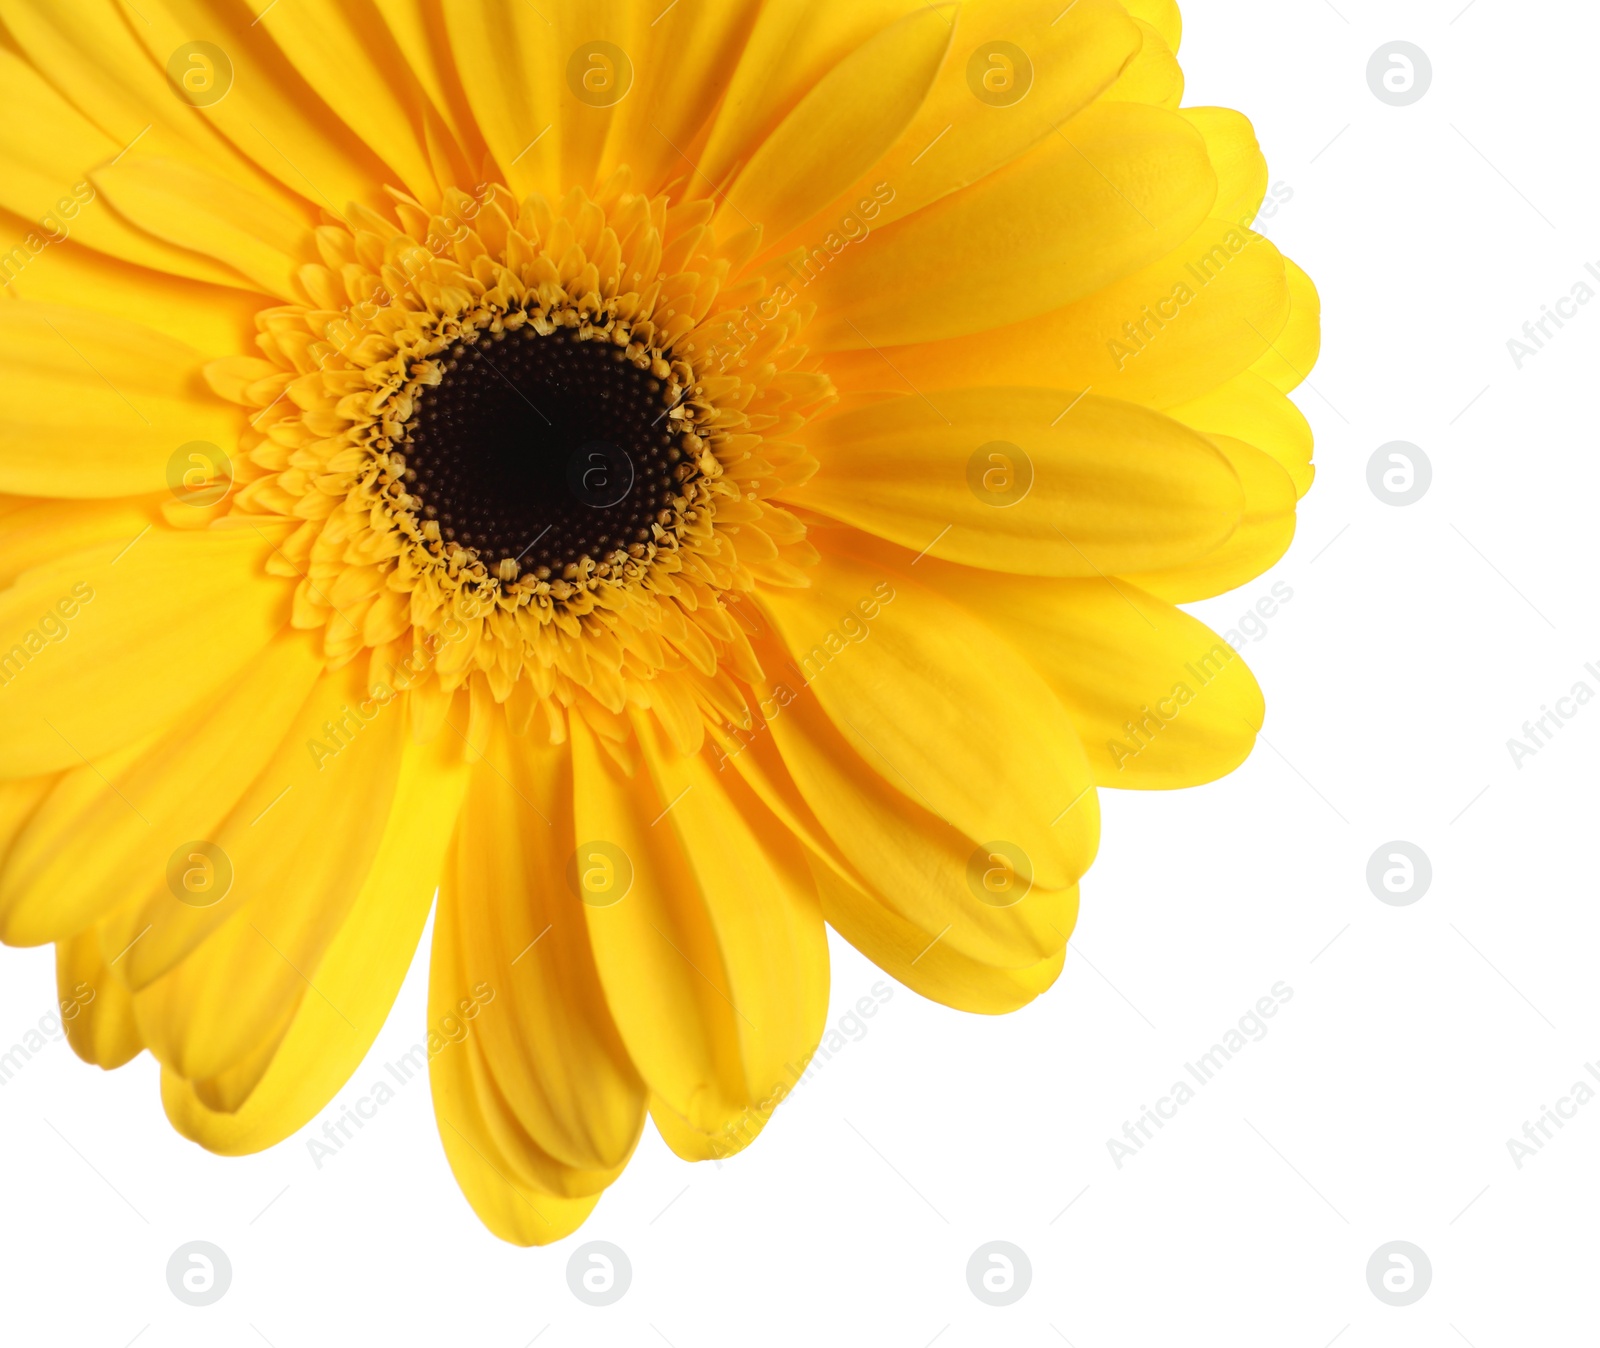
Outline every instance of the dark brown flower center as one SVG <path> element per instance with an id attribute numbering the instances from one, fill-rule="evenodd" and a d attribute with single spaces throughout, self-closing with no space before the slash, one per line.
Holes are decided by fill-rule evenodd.
<path id="1" fill-rule="evenodd" d="M 634 364 L 623 349 L 602 340 L 579 340 L 569 328 L 545 335 L 528 327 L 458 344 L 443 356 L 443 382 L 424 391 L 407 425 L 406 490 L 420 501 L 423 518 L 436 521 L 443 538 L 474 550 L 492 572 L 510 558 L 520 571 L 555 577 L 586 557 L 599 564 L 620 552 L 638 556 L 673 523 L 687 483 L 696 475 L 679 445 L 683 434 L 669 418 L 669 394 L 664 382 Z"/>

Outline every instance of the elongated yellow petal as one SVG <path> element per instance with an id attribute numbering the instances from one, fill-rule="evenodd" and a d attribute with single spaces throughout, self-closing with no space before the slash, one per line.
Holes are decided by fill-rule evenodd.
<path id="1" fill-rule="evenodd" d="M 917 0 L 777 0 L 761 6 L 736 66 L 729 73 L 726 91 L 711 125 L 699 169 L 713 190 L 749 161 L 780 122 L 817 82 L 846 56 L 899 19 L 921 7 Z"/>
<path id="2" fill-rule="evenodd" d="M 297 266 L 313 256 L 311 229 L 315 218 L 308 207 L 293 213 L 259 194 L 185 161 L 138 156 L 95 173 L 92 179 L 114 208 L 154 237 L 214 258 L 247 278 L 267 294 L 293 300 L 298 293 L 293 279 Z"/>
<path id="3" fill-rule="evenodd" d="M 1262 376 L 1246 370 L 1201 397 L 1168 410 L 1168 415 L 1208 435 L 1225 435 L 1249 444 L 1272 456 L 1293 479 L 1297 495 L 1303 497 L 1311 485 L 1315 473 L 1311 463 L 1313 445 L 1311 427 L 1295 404 Z"/>
<path id="4" fill-rule="evenodd" d="M 1034 880 L 1049 889 L 1075 883 L 1092 858 L 1098 835 L 1098 814 L 1084 753 L 1064 708 L 1028 664 L 960 606 L 913 578 L 851 548 L 846 531 L 819 531 L 827 550 L 807 589 L 763 595 L 761 602 L 798 670 L 841 735 L 879 776 L 898 786 L 977 844 L 1003 839 L 1019 846 L 1031 861 Z"/>
<path id="5" fill-rule="evenodd" d="M 267 584 L 262 569 L 284 529 L 274 524 L 253 528 L 182 532 L 156 528 L 123 544 L 106 544 L 66 555 L 28 572 L 0 596 L 0 672 L 6 680 L 0 702 L 0 776 L 24 776 L 79 765 L 163 726 L 184 709 L 207 697 L 259 650 L 287 620 L 287 598 L 280 586 Z"/>
<path id="6" fill-rule="evenodd" d="M 1244 498 L 1230 463 L 1208 440 L 1147 409 L 1064 390 L 970 388 L 943 392 L 936 402 L 908 396 L 823 420 L 806 433 L 806 443 L 824 469 L 790 499 L 918 552 L 989 569 L 1037 575 L 1086 575 L 1157 569 L 1209 555 L 1232 536 Z"/>
<path id="7" fill-rule="evenodd" d="M 199 378 L 200 356 L 193 349 L 148 327 L 81 309 L 30 303 L 11 303 L 0 310 L 0 490 L 39 496 L 106 497 L 170 491 L 169 465 L 182 445 L 200 441 L 224 451 L 235 443 L 244 418 L 209 394 Z"/>
<path id="8" fill-rule="evenodd" d="M 44 265 L 50 249 L 68 238 L 126 261 L 196 279 L 242 285 L 244 279 L 225 266 L 149 236 L 106 207 L 91 179 L 92 171 L 128 151 L 141 126 L 129 130 L 130 141 L 119 142 L 75 109 L 35 70 L 9 49 L 0 49 L 0 160 L 7 168 L 0 176 L 0 205 L 29 222 L 30 233 L 2 259 L 6 279 Z M 121 27 L 120 17 L 106 3 L 103 20 Z"/>
<path id="9" fill-rule="evenodd" d="M 407 737 L 403 715 L 369 701 L 363 713 L 360 684 L 345 672 L 326 676 L 294 720 L 277 753 L 209 840 L 217 850 L 179 873 L 176 885 L 163 876 L 151 897 L 124 910 L 104 931 L 109 956 L 125 949 L 118 968 L 133 990 L 142 1035 L 157 1058 L 190 1080 L 215 1076 L 238 1063 L 288 1020 L 306 989 L 305 972 L 317 965 L 355 903 L 375 861 L 396 798 Z M 349 742 L 328 755 L 328 729 L 338 720 Z M 199 893 L 194 902 L 180 896 L 180 889 Z"/>
<path id="10" fill-rule="evenodd" d="M 381 1027 L 415 953 L 466 786 L 467 772 L 456 743 L 408 747 L 382 840 L 353 905 L 317 962 L 305 969 L 309 980 L 292 1018 L 246 1098 L 206 1103 L 200 1095 L 208 1083 L 189 1083 L 170 1068 L 163 1069 L 162 1096 L 170 1120 L 181 1133 L 213 1151 L 234 1155 L 262 1150 L 297 1131 L 328 1103 L 363 1059 Z M 429 1051 L 426 1043 L 401 1058 L 400 1075 L 420 1078 Z"/>
<path id="11" fill-rule="evenodd" d="M 83 1061 L 110 1070 L 134 1058 L 143 1048 L 129 992 L 105 964 L 97 930 L 92 927 L 57 945 L 56 960 L 58 1005 L 69 1043 Z"/>
<path id="12" fill-rule="evenodd" d="M 861 247 L 846 250 L 811 282 L 805 293 L 820 309 L 807 337 L 823 349 L 846 349 L 938 340 L 1023 321 L 1091 294 L 1172 250 L 1207 217 L 1217 186 L 1200 133 L 1176 114 L 1138 104 L 1093 105 L 1027 155 L 962 191 L 877 233 Z"/>
<path id="13" fill-rule="evenodd" d="M 1097 785 L 1146 789 L 1169 789 L 1202 784 L 1232 771 L 1249 754 L 1265 714 L 1260 688 L 1237 652 L 1204 624 L 1122 579 L 1056 580 L 985 576 L 946 566 L 938 570 L 939 583 L 991 624 L 997 633 L 1024 654 L 1066 705 L 1076 725 Z"/>
<path id="14" fill-rule="evenodd" d="M 776 248 L 834 246 L 827 236 L 837 231 L 859 243 L 854 225 L 882 228 L 994 173 L 1059 131 L 1113 81 L 1138 48 L 1138 35 L 1115 0 L 1079 0 L 1070 6 L 1051 8 L 1048 0 L 997 0 L 980 6 L 962 5 L 955 12 L 950 46 L 919 110 L 894 145 L 848 188 L 831 199 L 818 198 L 813 218 Z"/>
<path id="15" fill-rule="evenodd" d="M 946 942 L 898 916 L 893 909 L 821 864 L 814 867 L 824 909 L 829 921 L 848 941 L 887 973 L 921 995 L 955 1009 L 982 1014 L 1004 1014 L 1024 1006 L 1049 989 L 1061 971 L 1065 955 L 1065 940 L 1076 914 L 1075 891 L 1073 907 L 1064 915 L 1062 946 L 1032 965 L 1017 969 L 993 967 L 964 956 Z"/>
<path id="16" fill-rule="evenodd" d="M 622 1165 L 638 1140 L 644 1113 L 644 1091 L 611 1018 L 591 954 L 583 902 L 567 878 L 576 845 L 572 830 L 572 784 L 568 750 L 507 742 L 503 733 L 474 772 L 442 891 L 438 924 L 450 927 L 459 958 L 452 971 L 436 968 L 435 1007 L 470 1007 L 486 989 L 494 1004 L 484 1005 L 471 1026 L 484 1062 L 522 1126 L 549 1156 L 574 1169 L 611 1170 Z"/>
<path id="17" fill-rule="evenodd" d="M 1245 509 L 1238 529 L 1224 545 L 1206 557 L 1161 570 L 1129 574 L 1129 579 L 1154 594 L 1173 603 L 1191 602 L 1225 592 L 1264 572 L 1285 553 L 1295 533 L 1297 492 L 1293 478 L 1273 456 L 1240 441 L 1219 434 L 1210 439 L 1229 458 L 1245 491 Z"/>
<path id="18" fill-rule="evenodd" d="M 827 367 L 844 387 L 919 391 L 936 401 L 939 390 L 982 383 L 1021 384 L 1094 390 L 1097 394 L 1160 408 L 1197 397 L 1261 360 L 1287 323 L 1291 307 L 1287 264 L 1271 243 L 1252 231 L 1211 219 L 1167 256 L 1071 305 L 1027 321 L 969 337 L 890 350 L 841 353 L 828 357 Z"/>
<path id="19" fill-rule="evenodd" d="M 1320 353 L 1320 299 L 1310 277 L 1292 261 L 1284 259 L 1289 291 L 1289 305 L 1286 323 L 1270 342 L 1269 348 L 1250 368 L 1286 394 L 1304 381 Z"/>
<path id="20" fill-rule="evenodd" d="M 723 207 L 731 227 L 759 224 L 768 238 L 779 238 L 874 165 L 905 130 L 923 101 L 952 40 L 954 5 L 942 5 L 918 10 L 864 43 L 824 76 L 763 143 L 728 191 Z"/>
<path id="21" fill-rule="evenodd" d="M 119 904 L 145 899 L 152 890 L 165 894 L 168 863 L 179 848 L 208 838 L 277 751 L 323 668 L 305 635 L 287 633 L 274 640 L 209 702 L 144 746 L 68 770 L 7 851 L 0 872 L 0 940 L 25 945 L 58 940 L 94 923 Z M 96 846 L 86 851 L 73 844 L 84 837 L 96 838 Z"/>

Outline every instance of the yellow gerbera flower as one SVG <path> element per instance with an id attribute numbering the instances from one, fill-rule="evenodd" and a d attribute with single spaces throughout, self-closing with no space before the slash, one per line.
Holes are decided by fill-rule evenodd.
<path id="1" fill-rule="evenodd" d="M 649 1113 L 673 1150 L 695 1160 L 747 1144 L 803 1070 L 823 1028 L 828 992 L 827 924 L 913 990 L 973 1012 L 1018 1008 L 1056 978 L 1098 835 L 1097 786 L 1168 788 L 1210 780 L 1241 763 L 1262 720 L 1260 691 L 1232 647 L 1172 605 L 1234 588 L 1283 553 L 1311 473 L 1309 428 L 1285 395 L 1315 359 L 1318 304 L 1307 278 L 1250 228 L 1268 181 L 1249 123 L 1227 109 L 1183 108 L 1171 0 L 680 0 L 648 6 L 580 0 L 0 0 L 0 205 L 11 248 L 0 261 L 0 938 L 55 945 L 74 1049 L 105 1068 L 151 1050 L 174 1127 L 217 1153 L 247 1153 L 286 1138 L 325 1107 L 369 1049 L 412 958 L 437 889 L 426 1062 L 446 1153 L 471 1204 L 498 1236 L 538 1244 L 574 1230 L 629 1159 Z"/>

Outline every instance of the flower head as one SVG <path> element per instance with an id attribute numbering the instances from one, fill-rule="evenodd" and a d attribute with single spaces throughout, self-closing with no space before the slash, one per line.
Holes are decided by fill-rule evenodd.
<path id="1" fill-rule="evenodd" d="M 1099 831 L 1097 788 L 1188 786 L 1235 768 L 1261 725 L 1261 694 L 1231 643 L 1174 607 L 1240 585 L 1281 556 L 1311 475 L 1309 430 L 1286 396 L 1317 354 L 1317 298 L 1303 274 L 1250 226 L 1268 185 L 1250 125 L 1226 109 L 1181 109 L 1177 10 L 1166 0 L 758 3 L 683 0 L 659 12 L 584 3 L 245 4 L 238 0 L 7 6 L 0 67 L 0 204 L 17 239 L 0 273 L 0 939 L 55 946 L 74 1048 L 107 1068 L 150 1050 L 173 1125 L 216 1152 L 249 1152 L 289 1137 L 334 1101 L 382 1026 L 435 901 L 428 1027 L 396 1079 L 428 1073 L 449 1163 L 478 1214 L 502 1238 L 540 1244 L 573 1231 L 625 1165 L 649 1116 L 680 1156 L 723 1157 L 749 1143 L 804 1074 L 828 1009 L 828 924 L 903 984 L 955 1007 L 997 1013 L 1026 1004 L 1057 977 Z M 335 1113 L 312 1146 L 343 1140 Z"/>

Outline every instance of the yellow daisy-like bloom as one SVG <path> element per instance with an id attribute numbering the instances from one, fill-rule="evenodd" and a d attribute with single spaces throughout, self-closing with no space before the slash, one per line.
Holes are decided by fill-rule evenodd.
<path id="1" fill-rule="evenodd" d="M 1230 645 L 1173 606 L 1235 588 L 1281 556 L 1310 476 L 1310 431 L 1286 396 L 1316 357 L 1318 304 L 1307 278 L 1250 228 L 1268 181 L 1249 123 L 1227 109 L 1184 108 L 1171 0 L 683 0 L 651 6 L 559 0 L 0 0 L 0 280 L 0 939 L 55 945 L 72 1046 L 103 1068 L 152 1052 L 173 1126 L 217 1153 L 253 1152 L 291 1135 L 335 1099 L 386 1018 L 437 894 L 427 1035 L 402 1070 L 428 1074 L 448 1160 L 482 1221 L 505 1240 L 541 1244 L 574 1230 L 627 1162 L 649 1115 L 682 1157 L 725 1156 L 751 1141 L 804 1070 L 825 1026 L 829 924 L 887 973 L 941 1003 L 992 1014 L 1026 1004 L 1056 978 L 1098 835 L 1097 787 L 1183 787 L 1238 766 L 1262 721 L 1260 690 Z"/>

